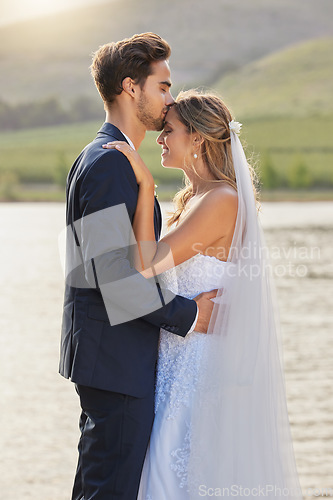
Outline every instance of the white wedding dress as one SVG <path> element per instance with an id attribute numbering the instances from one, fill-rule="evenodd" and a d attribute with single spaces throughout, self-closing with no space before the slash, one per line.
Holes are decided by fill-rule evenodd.
<path id="1" fill-rule="evenodd" d="M 165 287 L 177 294 L 192 298 L 202 292 L 218 288 L 207 335 L 194 331 L 183 338 L 162 329 L 157 374 L 154 424 L 142 474 L 138 500 L 198 500 L 204 496 L 231 496 L 238 499 L 262 496 L 271 500 L 302 500 L 302 495 L 294 455 L 286 400 L 281 340 L 274 287 L 271 281 L 269 260 L 266 255 L 266 244 L 259 221 L 248 164 L 240 141 L 235 130 L 231 129 L 231 147 L 237 184 L 238 202 L 237 220 L 227 262 L 223 262 L 214 257 L 198 254 L 164 273 Z"/>
<path id="2" fill-rule="evenodd" d="M 149 445 L 146 456 L 142 474 L 138 500 L 187 500 L 189 496 L 187 485 L 187 476 L 191 442 L 191 421 L 193 397 L 201 374 L 201 360 L 205 348 L 210 341 L 211 336 L 194 331 L 184 338 L 162 329 L 161 331 L 157 372 L 155 403 L 155 419 Z M 221 261 L 215 257 L 197 254 L 190 259 L 163 273 L 163 280 L 167 288 L 173 292 L 188 298 L 193 298 L 202 292 L 214 289 L 221 285 L 221 279 L 229 266 L 234 264 Z"/>

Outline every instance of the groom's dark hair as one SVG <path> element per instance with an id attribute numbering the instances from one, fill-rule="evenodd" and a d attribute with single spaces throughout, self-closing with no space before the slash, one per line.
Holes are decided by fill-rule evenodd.
<path id="1" fill-rule="evenodd" d="M 111 42 L 100 47 L 94 54 L 91 68 L 91 72 L 94 78 L 96 86 L 104 102 L 110 103 L 123 91 L 122 84 L 124 78 L 129 77 L 137 84 L 143 87 L 147 78 L 152 72 L 151 63 L 162 60 L 166 60 L 170 57 L 171 49 L 168 43 L 158 35 L 150 32 L 147 33 L 137 34 L 129 38 L 116 42 Z"/>

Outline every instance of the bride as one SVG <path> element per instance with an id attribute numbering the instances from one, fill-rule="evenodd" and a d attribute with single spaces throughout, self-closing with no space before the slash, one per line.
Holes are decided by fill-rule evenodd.
<path id="1" fill-rule="evenodd" d="M 154 204 L 154 182 L 151 174 L 137 152 L 124 142 L 114 142 L 104 146 L 120 150 L 131 162 L 140 189 L 133 228 L 138 245 L 135 261 L 137 269 L 145 276 L 159 273 L 170 290 L 191 299 L 203 291 L 218 290 L 207 336 L 195 331 L 182 338 L 161 329 L 156 381 L 155 418 L 142 474 L 138 500 L 195 500 L 200 498 L 229 496 L 237 498 L 261 496 L 278 499 L 302 499 L 294 458 L 287 411 L 279 338 L 274 315 L 275 304 L 264 252 L 264 242 L 257 214 L 256 195 L 250 168 L 246 160 L 238 135 L 241 125 L 233 120 L 230 112 L 221 99 L 214 95 L 189 91 L 179 95 L 167 115 L 164 129 L 156 141 L 162 146 L 162 165 L 166 168 L 179 168 L 185 172 L 186 185 L 175 197 L 176 209 L 167 223 L 171 230 L 157 243 L 154 236 L 153 218 Z"/>

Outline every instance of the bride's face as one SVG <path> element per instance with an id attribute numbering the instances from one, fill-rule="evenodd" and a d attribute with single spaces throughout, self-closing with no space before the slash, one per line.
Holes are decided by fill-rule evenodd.
<path id="1" fill-rule="evenodd" d="M 157 143 L 162 146 L 162 165 L 166 167 L 183 169 L 184 170 L 189 163 L 192 149 L 192 143 L 190 134 L 188 132 L 186 127 L 178 118 L 177 112 L 171 107 L 166 116 L 164 129 L 157 139 Z"/>

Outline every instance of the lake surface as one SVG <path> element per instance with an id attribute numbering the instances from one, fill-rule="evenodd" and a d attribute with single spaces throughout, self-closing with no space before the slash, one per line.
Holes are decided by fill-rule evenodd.
<path id="1" fill-rule="evenodd" d="M 72 384 L 58 376 L 58 358 L 63 289 L 63 279 L 56 238 L 64 226 L 65 209 L 63 204 L 6 204 L 0 204 L 1 263 L 0 330 L 1 437 L 0 472 L 1 499 L 10 500 L 67 500 L 70 496 L 77 456 L 79 404 Z M 288 405 L 296 458 L 304 499 L 315 498 L 327 488 L 331 488 L 333 497 L 333 235 L 333 203 L 263 203 L 261 217 L 265 232 L 267 245 L 271 253 L 272 272 L 276 282 L 284 349 L 284 362 Z M 163 211 L 169 208 L 168 204 L 162 204 Z"/>

